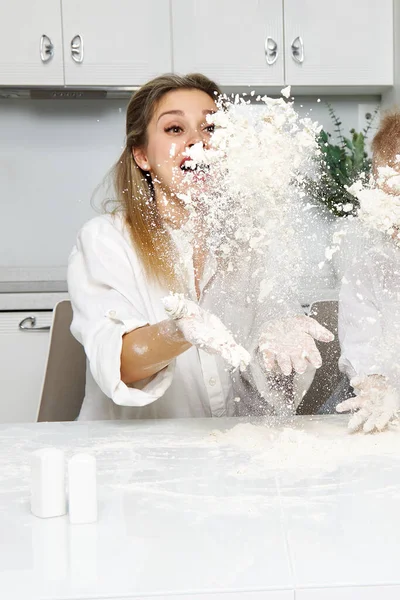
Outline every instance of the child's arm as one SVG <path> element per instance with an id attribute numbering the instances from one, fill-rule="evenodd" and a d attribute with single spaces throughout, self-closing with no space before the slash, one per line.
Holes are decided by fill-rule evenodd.
<path id="1" fill-rule="evenodd" d="M 341 355 L 339 361 L 339 369 L 351 378 L 380 373 L 380 367 L 377 363 L 377 348 L 382 336 L 381 318 L 378 300 L 375 295 L 374 278 L 368 259 L 364 259 L 346 272 L 343 278 L 339 296 L 339 316 L 338 331 L 341 350 Z"/>
<path id="2" fill-rule="evenodd" d="M 385 375 L 389 367 L 382 362 L 381 344 L 382 336 L 381 313 L 375 287 L 378 282 L 378 267 L 372 268 L 372 263 L 364 260 L 345 274 L 340 294 L 339 309 L 339 337 L 342 351 L 339 363 L 341 370 L 347 373 L 356 396 L 337 405 L 337 412 L 354 411 L 349 421 L 349 430 L 353 432 L 362 429 L 365 433 L 384 429 L 395 416 L 400 406 L 399 395 Z"/>

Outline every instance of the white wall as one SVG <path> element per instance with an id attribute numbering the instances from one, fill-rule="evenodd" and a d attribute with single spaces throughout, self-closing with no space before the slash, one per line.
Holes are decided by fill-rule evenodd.
<path id="1" fill-rule="evenodd" d="M 382 106 L 384 110 L 389 109 L 395 105 L 398 110 L 400 106 L 400 4 L 398 1 L 394 3 L 393 9 L 394 19 L 394 85 L 382 94 Z"/>
<path id="2" fill-rule="evenodd" d="M 107 171 L 118 158 L 124 139 L 124 116 L 125 104 L 115 100 L 65 101 L 52 101 L 9 100 L 0 102 L 0 197 L 2 205 L 2 215 L 0 229 L 0 266 L 58 266 L 65 265 L 78 228 L 95 213 L 91 205 L 91 195 Z"/>
<path id="3" fill-rule="evenodd" d="M 91 205 L 92 193 L 119 155 L 124 141 L 125 111 L 127 100 L 107 99 L 103 100 L 73 101 L 51 100 L 0 100 L 0 198 L 2 209 L 0 225 L 0 267 L 62 267 L 66 265 L 68 255 L 80 226 L 95 213 Z M 358 128 L 358 107 L 360 102 L 379 103 L 379 97 L 336 97 L 320 99 L 296 98 L 296 106 L 302 115 L 308 114 L 329 130 L 333 130 L 324 100 L 331 101 L 342 121 L 345 134 L 353 127 Z M 322 237 L 317 231 L 314 236 L 317 240 Z"/>
<path id="4" fill-rule="evenodd" d="M 375 107 L 380 105 L 380 96 L 320 96 L 313 99 L 306 97 L 301 97 L 295 98 L 295 107 L 301 116 L 308 116 L 314 120 L 316 120 L 330 133 L 334 134 L 334 126 L 330 117 L 326 103 L 330 103 L 334 109 L 341 122 L 344 135 L 351 138 L 350 129 L 354 128 L 357 130 L 362 129 L 366 122 L 359 120 L 359 105 L 366 106 Z M 379 123 L 377 118 L 375 126 Z M 364 111 L 360 114 L 364 115 Z"/>

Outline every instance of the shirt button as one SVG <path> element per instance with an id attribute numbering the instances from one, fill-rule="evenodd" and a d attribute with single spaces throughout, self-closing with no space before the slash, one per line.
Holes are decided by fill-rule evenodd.
<path id="1" fill-rule="evenodd" d="M 117 315 L 116 311 L 114 310 L 109 310 L 108 312 L 108 316 L 111 318 L 115 318 Z"/>
<path id="2" fill-rule="evenodd" d="M 210 386 L 214 386 L 216 383 L 216 379 L 213 377 L 209 379 L 209 382 Z"/>

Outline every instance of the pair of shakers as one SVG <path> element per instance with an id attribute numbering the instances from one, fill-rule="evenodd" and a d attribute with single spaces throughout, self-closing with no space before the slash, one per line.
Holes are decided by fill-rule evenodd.
<path id="1" fill-rule="evenodd" d="M 48 447 L 32 452 L 30 464 L 31 470 L 31 511 L 36 517 L 47 518 L 65 515 L 68 509 L 70 523 L 77 524 L 92 523 L 97 520 L 97 491 L 96 460 L 94 456 L 87 453 L 78 453 L 69 458 L 66 470 L 66 462 L 65 453 L 58 448 Z"/>

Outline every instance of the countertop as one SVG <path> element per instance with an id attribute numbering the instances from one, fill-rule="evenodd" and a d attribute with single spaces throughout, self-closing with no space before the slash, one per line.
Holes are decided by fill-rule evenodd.
<path id="1" fill-rule="evenodd" d="M 31 293 L 0 293 L 0 311 L 26 311 L 49 310 L 53 310 L 56 304 L 62 300 L 69 299 L 69 296 L 67 292 L 33 292 Z"/>
<path id="2" fill-rule="evenodd" d="M 57 302 L 68 298 L 68 291 L 66 277 L 67 268 L 65 267 L 14 267 L 12 268 L 0 267 L 0 310 L 6 311 L 35 310 L 52 310 Z"/>
<path id="3" fill-rule="evenodd" d="M 0 311 L 5 310 L 9 311 L 34 310 L 52 310 L 57 302 L 69 298 L 68 291 L 57 291 L 57 289 L 67 288 L 66 282 L 23 282 L 10 285 L 6 282 L 0 282 Z M 301 303 L 305 308 L 310 306 L 312 302 L 318 300 L 337 299 L 337 290 L 322 290 L 311 297 L 301 296 L 302 300 Z M 6 289 L 11 290 L 6 293 Z"/>
<path id="4" fill-rule="evenodd" d="M 32 293 L 55 292 L 68 292 L 67 282 L 62 280 L 58 281 L 38 281 L 0 281 L 0 293 Z"/>
<path id="5" fill-rule="evenodd" d="M 374 436 L 349 435 L 346 416 L 319 417 L 297 417 L 292 423 L 281 425 L 273 421 L 228 419 L 195 419 L 119 422 L 42 423 L 0 426 L 0 593 L 5 600 L 134 599 L 153 597 L 170 599 L 279 600 L 397 600 L 400 596 L 400 428 Z M 29 452 L 50 445 L 65 449 L 68 458 L 73 452 L 88 450 L 97 457 L 98 466 L 99 521 L 94 525 L 69 525 L 68 516 L 44 520 L 34 517 L 29 510 Z"/>

